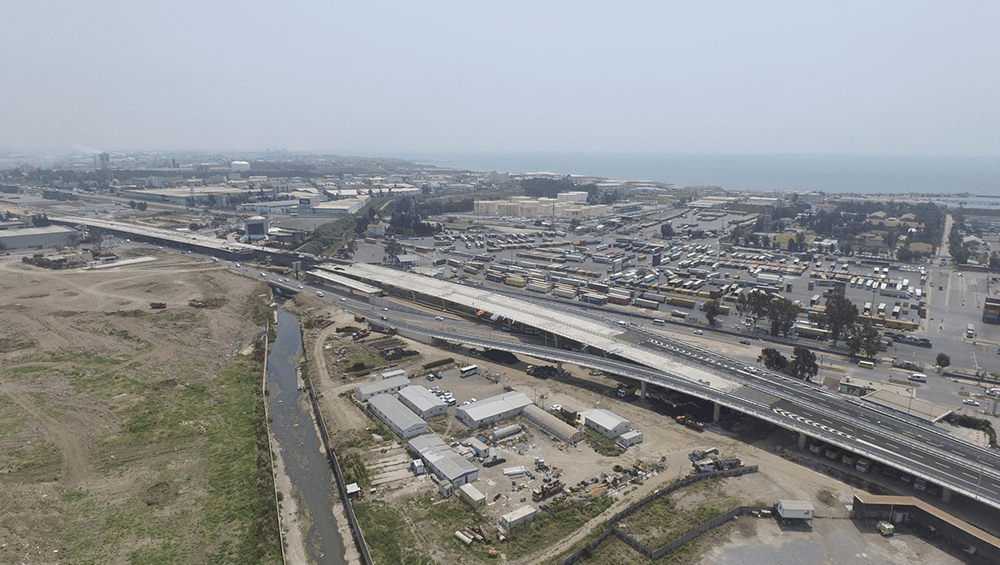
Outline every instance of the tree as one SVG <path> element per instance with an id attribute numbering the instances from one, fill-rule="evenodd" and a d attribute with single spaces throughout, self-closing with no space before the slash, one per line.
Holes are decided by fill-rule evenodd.
<path id="1" fill-rule="evenodd" d="M 858 311 L 856 306 L 852 302 L 842 295 L 833 295 L 827 299 L 825 311 L 827 318 L 827 322 L 834 343 L 835 345 L 844 329 L 850 327 L 856 320 L 858 316 Z"/>
<path id="2" fill-rule="evenodd" d="M 848 347 L 849 355 L 853 356 L 860 352 L 864 352 L 867 357 L 872 357 L 877 353 L 879 344 L 881 338 L 877 329 L 867 322 L 863 324 L 853 324 L 847 331 L 846 343 Z"/>
<path id="3" fill-rule="evenodd" d="M 768 369 L 783 372 L 788 368 L 789 360 L 774 348 L 764 348 L 756 360 L 761 363 Z"/>
<path id="4" fill-rule="evenodd" d="M 767 316 L 770 323 L 770 335 L 775 336 L 780 334 L 787 337 L 793 326 L 796 319 L 801 311 L 801 307 L 788 299 L 784 297 L 772 300 L 768 303 Z"/>
<path id="5" fill-rule="evenodd" d="M 132 210 L 136 209 L 137 205 L 136 201 L 132 200 L 131 199 L 128 203 L 128 204 Z"/>
<path id="6" fill-rule="evenodd" d="M 137 204 L 137 210 L 141 211 L 145 211 L 149 205 L 145 202 L 140 202 L 138 203 Z"/>
<path id="7" fill-rule="evenodd" d="M 947 354 L 943 353 L 939 353 L 936 358 L 936 364 L 943 368 L 950 366 L 951 363 L 950 358 Z"/>
<path id="8" fill-rule="evenodd" d="M 674 229 L 670 223 L 662 223 L 660 229 L 662 237 L 666 239 L 674 237 L 675 233 Z"/>
<path id="9" fill-rule="evenodd" d="M 704 307 L 705 317 L 710 325 L 714 325 L 716 317 L 722 313 L 722 309 L 718 301 L 713 299 L 705 302 Z"/>
<path id="10" fill-rule="evenodd" d="M 801 346 L 794 347 L 793 358 L 786 372 L 792 377 L 804 380 L 811 380 L 818 372 L 819 368 L 817 363 L 815 354 L 806 347 Z"/>
<path id="11" fill-rule="evenodd" d="M 756 329 L 758 323 L 761 318 L 765 317 L 768 311 L 770 300 L 770 295 L 755 289 L 741 296 L 740 300 L 737 304 L 737 312 L 752 329 Z"/>

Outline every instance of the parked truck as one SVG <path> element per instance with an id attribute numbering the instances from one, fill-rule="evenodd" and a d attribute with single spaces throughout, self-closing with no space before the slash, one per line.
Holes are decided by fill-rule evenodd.
<path id="1" fill-rule="evenodd" d="M 674 419 L 680 424 L 685 425 L 694 429 L 701 431 L 705 429 L 705 424 L 689 416 L 685 415 L 679 415 Z"/>

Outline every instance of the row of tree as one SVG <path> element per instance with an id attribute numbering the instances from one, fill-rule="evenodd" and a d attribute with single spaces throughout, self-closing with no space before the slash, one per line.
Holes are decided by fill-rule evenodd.
<path id="1" fill-rule="evenodd" d="M 787 337 L 793 328 L 796 320 L 801 312 L 801 306 L 784 297 L 773 297 L 768 293 L 753 288 L 751 291 L 742 295 L 737 305 L 737 312 L 752 330 L 756 329 L 760 321 L 766 319 L 769 323 L 769 334 L 773 336 L 781 335 Z M 713 318 L 708 320 L 713 323 Z M 708 307 L 706 304 L 706 316 Z"/>
<path id="2" fill-rule="evenodd" d="M 854 356 L 862 352 L 868 357 L 874 356 L 879 348 L 881 336 L 878 330 L 869 322 L 857 324 L 858 312 L 856 305 L 841 294 L 827 297 L 824 313 L 811 313 L 809 317 L 817 326 L 828 330 L 835 345 L 843 337 L 850 355 Z M 802 308 L 789 299 L 782 297 L 775 297 L 765 292 L 754 289 L 742 296 L 737 305 L 737 311 L 748 327 L 754 330 L 763 319 L 769 323 L 769 335 L 788 337 Z M 714 324 L 716 318 L 721 312 L 721 307 L 715 299 L 705 303 L 705 315 L 710 324 Z"/>
<path id="3" fill-rule="evenodd" d="M 807 348 L 802 346 L 798 346 L 794 348 L 792 360 L 790 360 L 774 348 L 764 348 L 757 360 L 768 369 L 781 372 L 797 379 L 808 380 L 818 374 L 819 368 L 815 354 Z"/>

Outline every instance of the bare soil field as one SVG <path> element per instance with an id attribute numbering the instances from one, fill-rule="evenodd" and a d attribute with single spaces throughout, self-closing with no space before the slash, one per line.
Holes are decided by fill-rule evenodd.
<path id="1" fill-rule="evenodd" d="M 0 263 L 0 536 L 0 563 L 280 563 L 272 483 L 260 390 L 262 351 L 248 356 L 236 354 L 250 344 L 267 309 L 266 287 L 209 264 L 154 250 L 155 261 L 127 267 L 98 270 L 45 270 L 14 261 Z M 208 300 L 214 307 L 195 308 L 188 305 L 190 299 Z M 166 302 L 166 310 L 152 310 L 149 302 Z"/>

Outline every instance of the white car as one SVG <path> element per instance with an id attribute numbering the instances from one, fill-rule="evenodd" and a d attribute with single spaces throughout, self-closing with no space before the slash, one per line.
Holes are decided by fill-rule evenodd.
<path id="1" fill-rule="evenodd" d="M 1000 396 L 1000 388 L 992 388 L 986 392 L 987 395 L 994 396 Z"/>
<path id="2" fill-rule="evenodd" d="M 445 319 L 441 316 L 437 316 L 436 315 L 435 320 L 439 321 L 443 321 Z"/>
<path id="3" fill-rule="evenodd" d="M 324 293 L 320 291 L 317 291 L 316 296 L 321 297 L 321 298 L 324 297 Z"/>
<path id="4" fill-rule="evenodd" d="M 963 400 L 963 404 L 965 405 L 976 406 L 980 406 L 979 402 L 975 400 L 967 398 Z"/>
<path id="5" fill-rule="evenodd" d="M 338 300 L 342 301 L 346 301 L 346 298 L 344 297 L 342 297 Z"/>
<path id="6" fill-rule="evenodd" d="M 703 335 L 703 330 L 697 329 L 699 330 L 694 330 L 694 335 Z"/>
<path id="7" fill-rule="evenodd" d="M 560 404 L 554 404 L 551 406 L 551 410 L 554 411 L 561 411 L 562 407 Z"/>
<path id="8" fill-rule="evenodd" d="M 304 289 L 304 286 L 302 285 L 298 285 L 298 289 Z"/>

